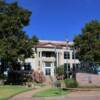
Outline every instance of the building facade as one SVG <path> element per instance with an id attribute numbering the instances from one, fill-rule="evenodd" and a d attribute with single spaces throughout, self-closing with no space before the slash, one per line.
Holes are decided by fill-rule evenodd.
<path id="1" fill-rule="evenodd" d="M 40 40 L 38 44 L 33 48 L 34 52 L 34 58 L 29 58 L 25 60 L 27 61 L 25 62 L 30 63 L 31 67 L 31 69 L 33 69 L 37 71 L 41 71 L 43 72 L 45 76 L 50 76 L 54 77 L 55 76 L 55 72 L 54 72 L 56 67 L 58 67 L 64 65 L 67 77 L 71 77 L 70 72 L 75 69 L 79 67 L 80 61 L 78 60 L 74 49 L 72 49 L 73 43 L 73 42 L 57 41 L 56 41 Z"/>

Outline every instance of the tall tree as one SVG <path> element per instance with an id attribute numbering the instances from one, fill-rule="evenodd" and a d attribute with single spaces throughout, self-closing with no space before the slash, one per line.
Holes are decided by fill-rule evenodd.
<path id="1" fill-rule="evenodd" d="M 31 56 L 33 52 L 32 53 L 32 49 L 33 45 L 35 45 L 38 41 L 38 39 L 34 36 L 32 37 L 35 37 L 30 39 L 23 30 L 23 27 L 27 26 L 29 23 L 29 19 L 31 15 L 31 12 L 26 9 L 22 8 L 18 6 L 17 2 L 10 4 L 3 2 L 5 1 L 0 1 L 0 58 L 1 58 L 5 59 L 8 63 L 17 62 L 18 58 L 19 59 L 25 58 L 24 59 Z M 34 44 L 32 44 L 33 42 Z"/>
<path id="2" fill-rule="evenodd" d="M 97 66 L 98 63 L 100 66 L 100 22 L 96 20 L 92 20 L 91 22 L 87 23 L 81 31 L 81 33 L 75 37 L 74 41 L 75 43 L 75 47 L 77 47 L 77 49 L 79 57 L 80 60 L 85 62 L 89 62 L 93 64 L 94 62 Z"/>

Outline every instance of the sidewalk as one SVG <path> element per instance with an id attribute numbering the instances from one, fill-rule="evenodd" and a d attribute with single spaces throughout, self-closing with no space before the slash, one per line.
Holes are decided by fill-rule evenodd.
<path id="1" fill-rule="evenodd" d="M 32 100 L 32 98 L 33 94 L 38 92 L 51 88 L 48 86 L 46 86 L 41 88 L 30 90 L 32 91 L 25 92 L 17 95 L 8 99 L 9 100 Z"/>
<path id="2" fill-rule="evenodd" d="M 66 89 L 70 90 L 74 92 L 75 91 L 100 91 L 100 88 L 68 88 Z"/>

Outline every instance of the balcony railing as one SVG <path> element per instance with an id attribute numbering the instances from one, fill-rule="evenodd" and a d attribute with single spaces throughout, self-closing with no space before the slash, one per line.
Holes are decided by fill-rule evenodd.
<path id="1" fill-rule="evenodd" d="M 45 61 L 55 61 L 55 57 L 42 57 L 42 60 Z"/>

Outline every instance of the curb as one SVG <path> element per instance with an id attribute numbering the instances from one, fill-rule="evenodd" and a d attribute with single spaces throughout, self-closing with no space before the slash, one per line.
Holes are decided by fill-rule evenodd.
<path id="1" fill-rule="evenodd" d="M 100 91 L 100 88 L 65 88 L 72 91 Z"/>

